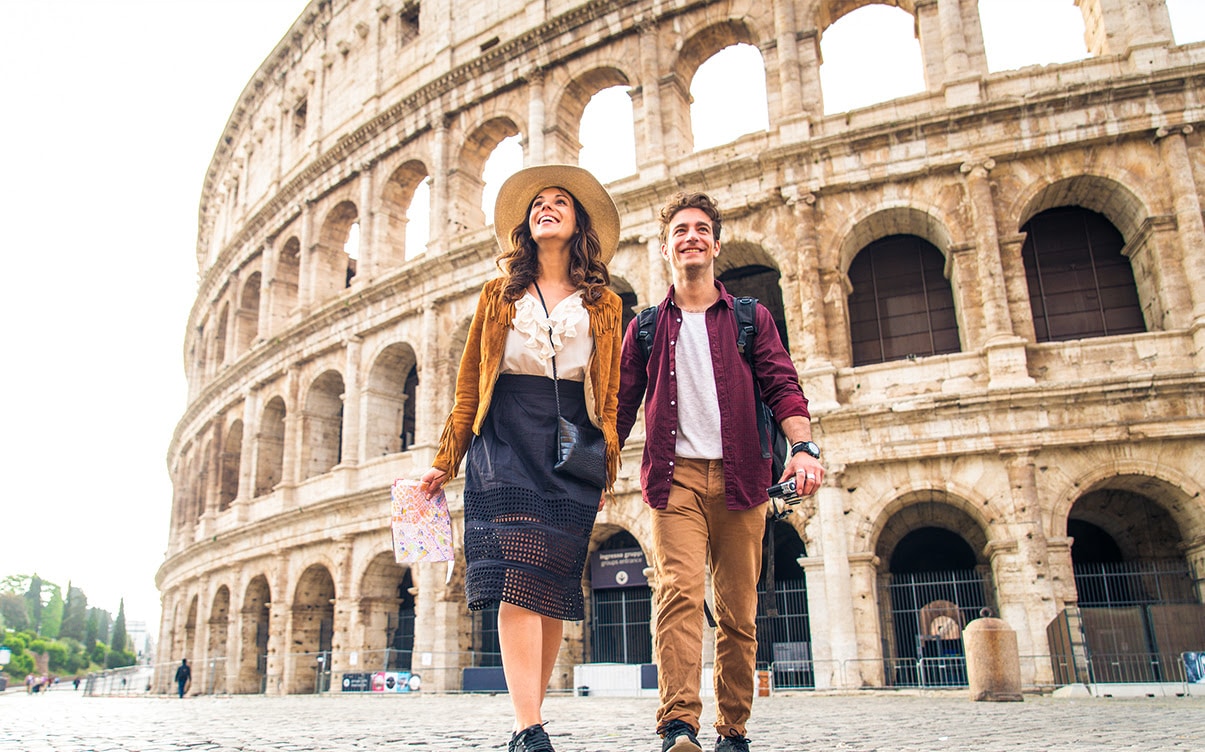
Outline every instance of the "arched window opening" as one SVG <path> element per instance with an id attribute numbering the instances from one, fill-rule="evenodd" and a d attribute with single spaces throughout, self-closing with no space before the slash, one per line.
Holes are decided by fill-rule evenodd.
<path id="1" fill-rule="evenodd" d="M 889 684 L 897 686 L 959 686 L 967 683 L 962 635 L 966 624 L 979 616 L 983 608 L 994 608 L 989 570 L 980 563 L 970 543 L 958 531 L 973 531 L 977 538 L 983 537 L 976 526 L 962 514 L 947 506 L 925 504 L 901 514 L 903 526 L 915 525 L 894 544 L 888 557 L 890 573 L 888 585 L 890 627 L 884 630 L 888 645 L 885 672 Z M 915 524 L 933 517 L 934 513 L 940 524 Z"/>
<path id="2" fill-rule="evenodd" d="M 255 496 L 259 497 L 272 492 L 276 486 L 282 479 L 283 457 L 284 452 L 286 408 L 283 399 L 274 396 L 267 404 L 262 414 L 260 428 L 257 438 Z"/>
<path id="3" fill-rule="evenodd" d="M 1125 242 L 1114 226 L 1103 215 L 1078 207 L 1064 207 L 1045 211 L 1032 218 L 1021 229 L 1027 234 L 1022 249 L 1036 338 L 1038 342 L 1061 341 L 1142 332 L 1146 329 L 1132 267 L 1122 252 Z"/>
<path id="4" fill-rule="evenodd" d="M 262 275 L 258 272 L 254 272 L 242 287 L 236 319 L 236 355 L 240 355 L 248 351 L 258 334 L 260 302 L 260 290 L 262 282 Z"/>
<path id="5" fill-rule="evenodd" d="M 223 365 L 226 361 L 227 334 L 228 330 L 229 314 L 230 309 L 229 304 L 223 304 L 218 317 L 217 329 L 213 345 L 214 349 L 214 353 L 213 362 L 218 366 Z"/>
<path id="6" fill-rule="evenodd" d="M 219 500 L 219 511 L 227 511 L 238 494 L 238 490 L 242 449 L 243 427 L 242 421 L 234 421 L 227 433 L 222 448 Z"/>
<path id="7" fill-rule="evenodd" d="M 1166 0 L 1167 7 L 1176 45 L 1184 45 L 1196 42 L 1205 41 L 1205 6 L 1198 0 Z"/>
<path id="8" fill-rule="evenodd" d="M 353 247 L 358 254 L 358 208 L 350 201 L 342 201 L 329 212 L 322 224 L 318 239 L 317 250 L 314 254 L 307 255 L 307 261 L 312 258 L 317 267 L 317 274 L 312 276 L 307 273 L 307 279 L 313 280 L 315 286 L 313 301 L 323 302 L 348 288 L 356 272 L 356 259 L 349 255 L 348 248 Z M 351 246 L 353 227 L 357 227 L 356 234 L 357 238 Z"/>
<path id="9" fill-rule="evenodd" d="M 822 31 L 821 44 L 822 61 L 820 74 L 825 114 L 839 113 L 925 91 L 924 71 L 919 42 L 916 38 L 914 16 L 900 8 L 881 5 L 869 5 L 850 12 Z M 868 50 L 873 50 L 873 59 L 880 62 L 867 66 Z"/>
<path id="10" fill-rule="evenodd" d="M 727 269 L 717 275 L 718 279 L 734 297 L 754 297 L 769 310 L 774 319 L 777 330 L 784 347 L 789 350 L 790 343 L 780 282 L 781 275 L 778 269 L 756 263 L 752 263 Z"/>
<path id="11" fill-rule="evenodd" d="M 230 611 L 230 592 L 227 586 L 221 585 L 216 593 L 212 601 L 208 623 L 208 634 L 207 655 L 209 659 L 209 673 L 205 687 L 201 691 L 224 694 L 227 690 L 227 654 Z"/>
<path id="12" fill-rule="evenodd" d="M 652 662 L 652 644 L 649 626 L 652 617 L 651 590 L 643 572 L 647 565 L 644 552 L 635 538 L 626 530 L 619 530 L 604 541 L 590 557 L 591 586 L 591 661 L 597 663 L 647 664 Z"/>
<path id="13" fill-rule="evenodd" d="M 387 664 L 390 670 L 411 672 L 415 630 L 416 601 L 415 596 L 415 589 L 411 568 L 406 568 L 401 581 L 396 588 L 397 609 L 391 620 L 388 637 L 389 653 Z"/>
<path id="14" fill-rule="evenodd" d="M 406 260 L 426 252 L 430 239 L 430 211 L 431 179 L 429 175 L 422 180 L 416 188 L 412 200 L 406 212 L 407 221 L 405 237 L 406 247 Z"/>
<path id="15" fill-rule="evenodd" d="M 348 259 L 345 280 L 345 287 L 350 287 L 352 278 L 355 276 L 358 266 L 360 250 L 360 226 L 358 222 L 354 222 L 349 229 L 347 239 L 344 244 L 343 250 Z"/>
<path id="16" fill-rule="evenodd" d="M 361 618 L 365 628 L 364 645 L 366 657 L 365 668 L 384 666 L 386 670 L 406 672 L 411 670 L 415 628 L 415 610 L 417 590 L 409 567 L 396 562 L 391 551 L 384 551 L 375 556 L 364 571 L 360 586 Z"/>
<path id="17" fill-rule="evenodd" d="M 240 694 L 264 693 L 266 689 L 268 646 L 270 619 L 270 589 L 265 575 L 257 575 L 248 584 L 239 616 L 239 630 L 242 637 L 237 644 L 242 645 L 242 659 L 238 664 L 239 672 L 233 691 Z"/>
<path id="18" fill-rule="evenodd" d="M 1143 479 L 1120 479 L 1115 487 L 1089 491 L 1076 501 L 1067 520 L 1067 535 L 1073 538 L 1071 552 L 1078 606 L 1064 611 L 1048 628 L 1056 673 L 1060 680 L 1086 681 L 1076 675 L 1086 656 L 1091 680 L 1098 682 L 1153 682 L 1182 680 L 1180 653 L 1199 649 L 1205 634 L 1205 606 L 1200 602 L 1192 570 L 1183 554 L 1183 536 L 1165 505 L 1126 486 L 1152 486 Z M 1085 656 L 1076 661 L 1076 647 L 1063 636 L 1076 620 L 1083 635 Z"/>
<path id="19" fill-rule="evenodd" d="M 493 223 L 494 205 L 502 183 L 523 166 L 523 153 L 520 136 L 516 135 L 503 139 L 494 149 L 485 161 L 482 177 L 484 184 L 481 207 L 485 215 L 487 225 Z M 511 228 L 506 228 L 508 233 Z"/>
<path id="20" fill-rule="evenodd" d="M 417 365 L 411 367 L 405 380 L 404 389 L 404 402 L 405 408 L 403 412 L 400 439 L 400 450 L 404 452 L 409 450 L 415 443 L 416 422 L 415 417 L 417 402 L 417 389 L 419 381 Z"/>
<path id="21" fill-rule="evenodd" d="M 284 658 L 292 663 L 292 683 L 288 690 L 290 694 L 329 692 L 330 687 L 334 614 L 334 602 L 336 594 L 333 577 L 324 565 L 312 565 L 302 573 L 293 597 L 290 652 Z"/>
<path id="22" fill-rule="evenodd" d="M 756 622 L 758 664 L 771 667 L 774 688 L 806 688 L 815 686 L 813 667 L 805 574 L 798 560 L 806 554 L 803 543 L 795 529 L 785 522 L 773 521 L 767 523 L 763 541 L 762 567 L 758 585 L 758 604 Z"/>
<path id="23" fill-rule="evenodd" d="M 1085 42 L 1083 14 L 1077 4 L 1054 2 L 1047 0 L 979 0 L 979 12 L 985 50 L 989 71 L 994 72 L 1019 69 L 1026 66 L 1065 63 L 1090 57 Z"/>
<path id="24" fill-rule="evenodd" d="M 734 44 L 721 50 L 698 67 L 691 82 L 691 125 L 696 151 L 731 142 L 744 134 L 766 131 L 769 127 L 764 60 L 759 49 L 751 44 Z"/>
<path id="25" fill-rule="evenodd" d="M 848 300 L 851 342 L 854 366 L 954 352 L 961 350 L 952 290 L 944 275 L 944 258 L 938 249 L 921 238 L 910 235 L 893 235 L 872 242 L 859 252 L 850 266 L 848 275 L 852 289 Z"/>
<path id="26" fill-rule="evenodd" d="M 275 267 L 275 281 L 271 298 L 272 308 L 271 325 L 273 333 L 282 329 L 290 313 L 298 306 L 300 281 L 300 240 L 296 237 L 290 237 L 282 247 Z"/>
<path id="27" fill-rule="evenodd" d="M 604 183 L 636 173 L 634 114 L 629 86 L 613 86 L 597 92 L 586 106 L 581 116 L 579 138 L 581 149 L 578 160 L 580 166 L 588 170 Z"/>
<path id="28" fill-rule="evenodd" d="M 304 424 L 303 433 L 307 456 L 304 464 L 306 479 L 317 476 L 332 470 L 342 459 L 343 400 L 344 382 L 341 375 L 334 371 L 327 371 L 314 382 L 309 392 L 303 417 Z"/>

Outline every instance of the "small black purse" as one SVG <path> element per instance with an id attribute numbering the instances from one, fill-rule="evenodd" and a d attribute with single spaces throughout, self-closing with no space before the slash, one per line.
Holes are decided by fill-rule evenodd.
<path id="1" fill-rule="evenodd" d="M 554 465 L 554 471 L 577 478 L 601 489 L 605 487 L 607 478 L 605 438 L 601 432 L 591 426 L 585 427 L 579 426 L 563 417 L 560 407 L 556 360 L 555 353 L 552 357 L 554 392 L 556 402 L 558 433 L 558 460 Z M 535 285 L 547 318 L 549 313 L 538 285 Z M 552 344 L 552 333 L 550 328 L 548 335 Z"/>

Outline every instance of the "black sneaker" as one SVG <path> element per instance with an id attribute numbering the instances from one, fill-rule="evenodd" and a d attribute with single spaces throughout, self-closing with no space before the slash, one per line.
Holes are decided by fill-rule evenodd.
<path id="1" fill-rule="evenodd" d="M 702 752 L 702 748 L 692 727 L 684 721 L 675 719 L 668 722 L 662 732 L 663 739 L 662 752 Z"/>
<path id="2" fill-rule="evenodd" d="M 717 737 L 715 748 L 715 752 L 749 752 L 749 739 L 740 735 L 725 737 Z"/>
<path id="3" fill-rule="evenodd" d="M 542 724 L 536 724 L 513 734 L 508 747 L 508 752 L 555 752 L 550 740 Z"/>

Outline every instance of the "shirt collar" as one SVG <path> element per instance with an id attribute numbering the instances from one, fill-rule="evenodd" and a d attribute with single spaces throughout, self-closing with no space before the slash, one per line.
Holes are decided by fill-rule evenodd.
<path id="1" fill-rule="evenodd" d="M 722 302 L 730 309 L 734 309 L 734 297 L 730 294 L 719 280 L 715 280 L 714 283 L 720 294 L 719 298 L 716 302 Z M 667 294 L 667 307 L 678 308 L 676 304 L 674 293 L 675 293 L 675 286 L 671 284 Z"/>

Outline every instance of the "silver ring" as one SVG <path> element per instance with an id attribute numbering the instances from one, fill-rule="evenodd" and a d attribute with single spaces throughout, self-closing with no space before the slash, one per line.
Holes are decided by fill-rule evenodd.
<path id="1" fill-rule="evenodd" d="M 807 474 L 806 477 L 808 479 L 814 479 L 815 476 L 812 474 Z"/>

